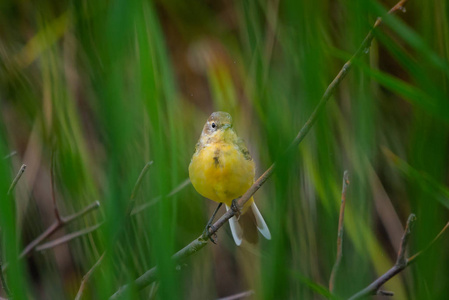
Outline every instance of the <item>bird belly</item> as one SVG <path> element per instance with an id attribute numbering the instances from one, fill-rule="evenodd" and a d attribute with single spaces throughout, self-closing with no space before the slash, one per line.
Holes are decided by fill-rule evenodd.
<path id="1" fill-rule="evenodd" d="M 222 144 L 206 146 L 197 152 L 192 158 L 189 168 L 189 173 L 192 184 L 199 193 L 205 197 L 217 202 L 222 202 L 230 206 L 233 200 L 239 197 L 245 193 L 253 183 L 255 169 L 253 161 L 247 159 L 234 145 Z"/>

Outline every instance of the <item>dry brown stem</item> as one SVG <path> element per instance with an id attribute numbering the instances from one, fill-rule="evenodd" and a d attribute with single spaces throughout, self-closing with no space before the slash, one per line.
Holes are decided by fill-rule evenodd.
<path id="1" fill-rule="evenodd" d="M 425 249 L 420 251 L 414 255 L 409 258 L 406 258 L 406 247 L 408 243 L 412 225 L 416 218 L 414 214 L 411 214 L 408 219 L 401 241 L 401 245 L 398 254 L 396 262 L 394 266 L 364 289 L 358 292 L 351 297 L 350 300 L 361 299 L 366 297 L 370 295 L 374 295 L 379 294 L 379 288 L 386 282 L 402 271 L 412 263 L 416 261 L 416 259 L 430 248 L 441 236 L 445 232 L 449 226 L 449 221 L 439 233 Z"/>
<path id="2" fill-rule="evenodd" d="M 336 274 L 338 271 L 343 253 L 342 252 L 343 235 L 344 219 L 344 215 L 346 200 L 346 194 L 347 188 L 350 184 L 349 179 L 349 175 L 348 171 L 344 171 L 343 180 L 341 198 L 340 212 L 339 219 L 338 227 L 337 242 L 337 252 L 336 261 L 333 267 L 330 278 L 329 283 L 329 289 L 332 293 L 335 286 L 335 282 Z"/>

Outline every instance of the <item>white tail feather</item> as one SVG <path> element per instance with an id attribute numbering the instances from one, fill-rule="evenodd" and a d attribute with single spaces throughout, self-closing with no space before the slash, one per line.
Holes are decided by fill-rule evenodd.
<path id="1" fill-rule="evenodd" d="M 237 246 L 240 246 L 242 242 L 243 236 L 243 231 L 235 216 L 233 216 L 233 217 L 229 219 L 229 222 L 233 238 Z M 231 208 L 230 207 L 226 205 L 226 209 L 227 211 Z"/>
<path id="2" fill-rule="evenodd" d="M 251 205 L 251 208 L 255 217 L 256 221 L 256 224 L 259 231 L 266 239 L 271 240 L 271 234 L 266 223 L 256 205 L 254 201 Z"/>

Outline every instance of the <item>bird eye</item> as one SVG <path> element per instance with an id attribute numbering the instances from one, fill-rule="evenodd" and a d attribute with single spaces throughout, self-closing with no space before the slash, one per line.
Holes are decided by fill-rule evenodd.
<path id="1" fill-rule="evenodd" d="M 216 124 L 214 123 L 211 124 L 212 128 L 216 128 Z"/>

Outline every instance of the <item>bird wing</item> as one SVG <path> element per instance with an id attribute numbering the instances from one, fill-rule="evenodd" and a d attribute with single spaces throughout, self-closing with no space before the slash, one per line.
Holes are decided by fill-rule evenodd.
<path id="1" fill-rule="evenodd" d="M 252 158 L 243 140 L 244 139 L 238 138 L 236 141 L 236 145 L 239 151 L 242 153 L 246 160 L 252 160 Z"/>

